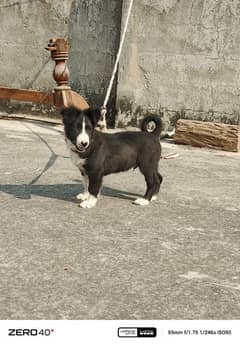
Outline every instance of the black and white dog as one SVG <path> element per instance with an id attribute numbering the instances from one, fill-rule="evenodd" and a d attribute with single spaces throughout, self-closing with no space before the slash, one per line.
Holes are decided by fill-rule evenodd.
<path id="1" fill-rule="evenodd" d="M 113 134 L 99 132 L 96 128 L 99 119 L 101 115 L 100 110 L 89 109 L 82 112 L 72 108 L 65 108 L 62 111 L 66 143 L 71 155 L 73 162 L 79 169 L 83 177 L 84 185 L 84 193 L 78 194 L 76 198 L 81 200 L 80 207 L 85 208 L 91 208 L 95 206 L 99 195 L 104 175 L 130 170 L 130 168 L 139 168 L 145 178 L 147 186 L 146 192 L 143 198 L 136 199 L 134 203 L 138 205 L 147 205 L 150 201 L 155 200 L 160 188 L 162 177 L 158 171 L 158 165 L 161 154 L 161 147 L 159 141 L 159 136 L 161 131 L 162 125 L 161 119 L 157 116 L 153 115 L 146 117 L 143 121 L 141 127 L 142 132 L 121 132 Z M 148 133 L 148 126 L 150 122 L 154 122 L 155 128 L 152 132 Z"/>

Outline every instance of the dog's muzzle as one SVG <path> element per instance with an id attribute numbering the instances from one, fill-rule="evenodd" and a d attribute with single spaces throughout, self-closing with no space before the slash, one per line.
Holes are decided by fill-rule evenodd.
<path id="1" fill-rule="evenodd" d="M 86 151 L 88 149 L 89 145 L 87 146 L 80 146 L 82 147 L 76 146 L 72 146 L 71 149 L 72 151 L 78 153 L 82 153 Z"/>

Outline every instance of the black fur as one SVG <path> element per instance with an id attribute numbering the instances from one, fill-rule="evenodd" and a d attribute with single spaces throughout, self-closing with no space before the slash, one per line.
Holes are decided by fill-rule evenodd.
<path id="1" fill-rule="evenodd" d="M 162 178 L 158 171 L 158 165 L 161 154 L 161 147 L 159 141 L 159 137 L 162 126 L 161 119 L 157 116 L 151 115 L 143 120 L 141 128 L 142 132 L 120 132 L 113 134 L 99 132 L 95 128 L 100 117 L 100 111 L 91 109 L 81 112 L 73 108 L 69 108 L 62 111 L 65 134 L 74 146 L 80 158 L 85 158 L 84 171 L 81 172 L 89 177 L 89 185 L 88 189 L 89 193 L 97 197 L 102 184 L 103 176 L 110 174 L 124 171 L 138 167 L 144 176 L 146 181 L 147 187 L 144 198 L 150 201 L 153 196 L 158 194 Z M 76 139 L 82 128 L 83 115 L 85 117 L 86 129 L 88 135 L 90 139 L 90 143 L 87 149 L 83 152 L 78 152 L 76 145 Z M 155 122 L 155 128 L 152 133 L 147 132 L 147 126 L 150 122 Z"/>

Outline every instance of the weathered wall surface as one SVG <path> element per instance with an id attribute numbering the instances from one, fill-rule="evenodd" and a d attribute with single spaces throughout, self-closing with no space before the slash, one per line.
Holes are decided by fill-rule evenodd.
<path id="1" fill-rule="evenodd" d="M 49 39 L 56 37 L 65 37 L 69 39 L 71 46 L 69 63 L 71 84 L 72 88 L 88 98 L 89 102 L 94 105 L 100 105 L 103 101 L 113 65 L 119 40 L 121 20 L 121 0 L 53 0 L 0 0 L 0 70 L 1 80 L 0 85 L 10 87 L 43 90 L 53 89 L 55 85 L 52 75 L 54 64 L 50 58 L 50 54 L 44 49 L 47 45 Z M 16 102 L 3 101 L 1 106 L 9 111 L 26 110 L 26 104 L 22 105 Z M 31 105 L 29 111 L 50 112 L 50 108 L 37 105 Z M 115 101 L 115 89 L 112 94 L 112 102 Z"/>
<path id="2" fill-rule="evenodd" d="M 69 63 L 71 74 L 71 82 L 72 88 L 88 99 L 89 103 L 94 106 L 102 106 L 107 89 L 111 76 L 119 43 L 121 22 L 122 6 L 122 0 L 84 0 L 80 1 L 74 1 L 71 10 L 69 22 L 69 38 L 71 47 Z M 114 121 L 116 88 L 115 83 L 108 106 L 109 105 L 108 119 L 113 126 Z"/>
<path id="3" fill-rule="evenodd" d="M 53 64 L 49 57 L 49 53 L 43 49 L 47 46 L 49 39 L 60 35 L 61 37 L 67 34 L 68 27 L 67 23 L 70 11 L 72 1 L 60 0 L 56 0 L 52 1 L 48 0 L 22 0 L 18 1 L 10 0 L 1 0 L 0 5 L 0 65 L 1 85 L 12 87 L 22 88 L 46 89 L 54 86 L 54 82 L 51 77 L 53 68 Z"/>
<path id="4" fill-rule="evenodd" d="M 118 98 L 118 105 L 119 113 L 118 120 L 120 124 L 136 123 L 142 115 L 149 112 L 164 113 L 165 122 L 174 121 L 179 117 L 233 123 L 239 123 L 240 105 L 240 29 L 240 0 L 139 0 L 135 2 L 119 71 Z M 129 0 L 124 0 L 124 14 L 129 3 Z"/>
<path id="5" fill-rule="evenodd" d="M 11 0 L 1 0 L 0 5 L 0 65 L 1 85 L 16 88 L 23 88 L 39 90 L 47 90 L 52 89 L 55 85 L 52 74 L 54 63 L 51 61 L 49 53 L 44 49 L 47 45 L 49 39 L 58 36 L 62 37 L 67 36 L 69 14 L 71 9 L 72 1 L 68 0 L 21 0 L 17 1 Z M 9 111 L 33 111 L 50 112 L 51 108 L 38 105 L 31 105 L 10 101 L 3 101 L 1 104 L 3 108 Z"/>
<path id="6" fill-rule="evenodd" d="M 136 124 L 144 114 L 151 112 L 164 114 L 165 123 L 174 122 L 178 117 L 238 123 L 240 118 L 240 30 L 240 0 L 135 0 L 119 70 L 117 97 L 118 119 L 119 124 Z M 69 64 L 72 88 L 88 99 L 91 105 L 98 106 L 102 104 L 110 77 L 119 42 L 122 0 L 0 0 L 0 65 L 1 85 L 11 87 L 44 90 L 52 89 L 55 85 L 52 75 L 54 65 L 44 48 L 51 37 L 67 37 L 71 44 Z M 20 106 L 18 102 L 0 102 L 9 111 L 26 110 L 26 105 Z M 110 102 L 110 119 L 112 123 L 115 104 L 116 84 Z M 51 109 L 37 105 L 30 105 L 30 111 L 50 112 Z M 123 0 L 125 13 L 130 0 Z"/>

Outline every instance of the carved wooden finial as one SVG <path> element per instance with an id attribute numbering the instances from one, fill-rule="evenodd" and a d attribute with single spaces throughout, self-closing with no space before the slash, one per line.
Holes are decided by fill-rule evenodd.
<path id="1" fill-rule="evenodd" d="M 55 80 L 58 86 L 54 89 L 57 90 L 63 90 L 70 89 L 69 82 L 69 76 L 70 78 L 69 70 L 66 64 L 66 62 L 68 59 L 69 46 L 67 40 L 63 38 L 59 38 L 55 39 L 50 40 L 47 48 L 45 48 L 51 52 L 52 61 L 53 60 L 54 60 L 56 64 L 53 73 L 54 80 Z"/>
<path id="2" fill-rule="evenodd" d="M 57 85 L 54 90 L 53 99 L 55 107 L 74 107 L 80 110 L 84 110 L 90 108 L 86 100 L 76 92 L 72 91 L 69 85 L 69 76 L 70 76 L 68 68 L 66 64 L 69 54 L 69 48 L 68 41 L 63 38 L 58 38 L 56 39 L 50 39 L 48 46 L 46 49 L 51 52 L 51 56 L 53 61 L 55 61 L 55 67 L 53 73 L 54 80 L 56 81 Z"/>

